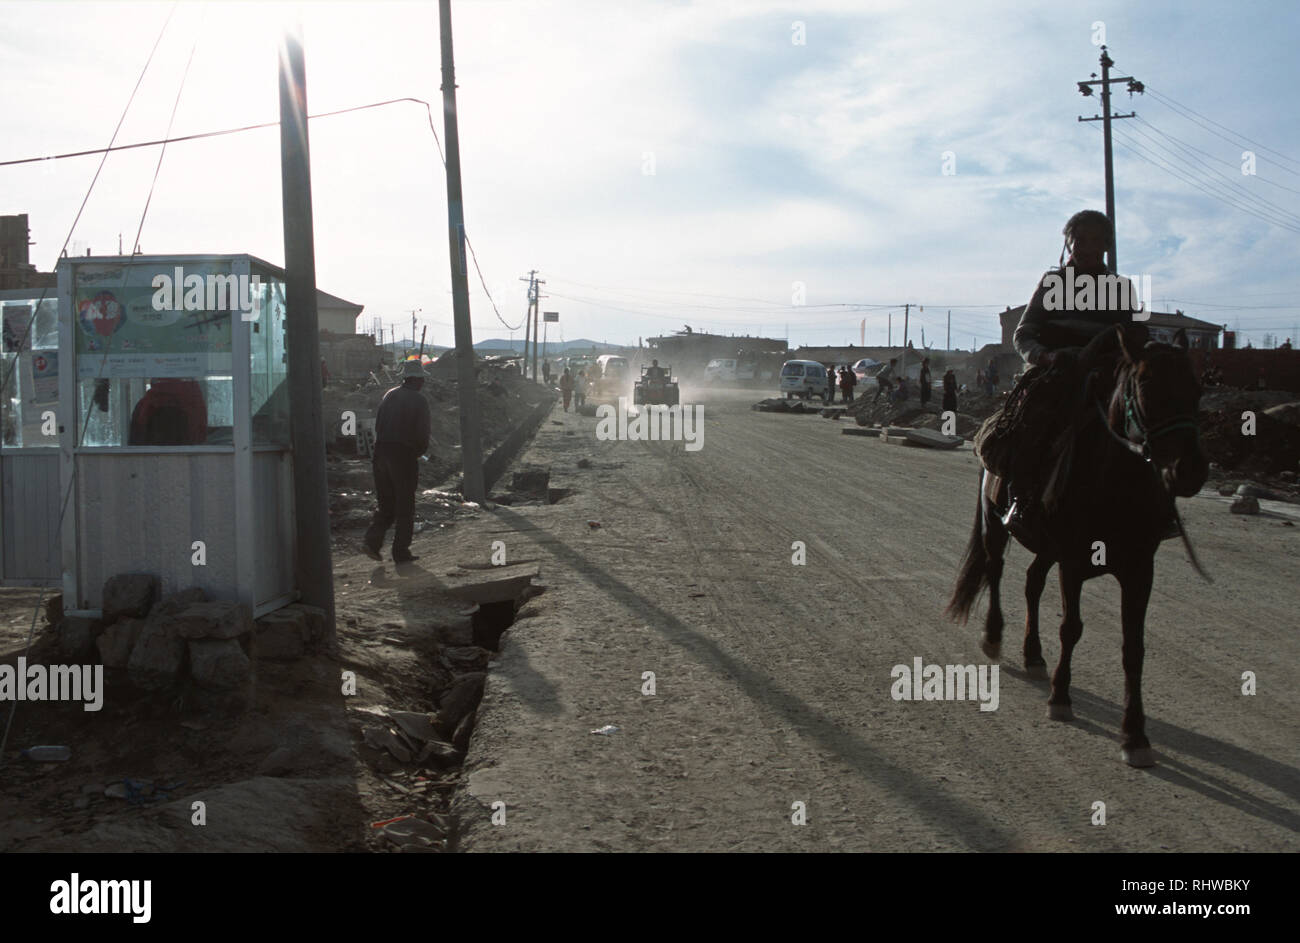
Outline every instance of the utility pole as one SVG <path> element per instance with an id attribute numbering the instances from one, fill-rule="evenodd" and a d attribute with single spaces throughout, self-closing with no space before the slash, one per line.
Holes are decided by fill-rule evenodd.
<path id="1" fill-rule="evenodd" d="M 1102 77 L 1099 81 L 1095 72 L 1091 74 L 1092 81 L 1081 81 L 1076 84 L 1081 95 L 1088 97 L 1093 94 L 1092 86 L 1100 84 L 1103 115 L 1090 118 L 1077 117 L 1078 122 L 1103 120 L 1105 190 L 1106 214 L 1110 222 L 1112 231 L 1108 256 L 1109 260 L 1108 271 L 1112 274 L 1117 274 L 1117 231 L 1114 204 L 1114 191 L 1111 119 L 1133 118 L 1137 113 L 1111 115 L 1110 83 L 1127 82 L 1130 99 L 1134 92 L 1144 93 L 1143 83 L 1131 77 L 1109 77 L 1110 67 L 1114 64 L 1108 54 L 1106 45 L 1102 45 L 1100 59 Z"/>
<path id="2" fill-rule="evenodd" d="M 535 302 L 535 282 L 536 270 L 531 270 L 528 277 L 519 280 L 529 282 L 528 297 L 528 306 L 524 322 L 525 332 L 522 372 L 526 378 L 528 374 L 529 356 L 529 344 L 533 306 Z"/>
<path id="3" fill-rule="evenodd" d="M 544 280 L 535 279 L 534 284 L 535 285 L 532 316 L 533 340 L 533 354 L 532 361 L 534 382 L 538 376 L 538 339 L 537 334 L 539 333 L 538 322 L 541 296 L 540 291 L 540 285 L 545 284 Z"/>
<path id="4" fill-rule="evenodd" d="M 326 642 L 332 646 L 336 636 L 323 421 L 311 189 L 305 67 L 300 25 L 296 25 L 285 34 L 279 57 L 280 132 L 287 333 L 286 337 L 295 505 L 296 546 L 296 581 L 304 603 L 324 609 L 326 616 Z"/>
<path id="5" fill-rule="evenodd" d="M 947 315 L 947 333 L 945 350 L 951 350 L 951 312 L 949 308 Z"/>
<path id="6" fill-rule="evenodd" d="M 439 0 L 444 131 L 448 204 L 448 229 L 458 374 L 460 427 L 462 452 L 462 492 L 466 499 L 482 504 L 486 498 L 482 461 L 482 445 L 480 436 L 479 407 L 468 293 L 466 246 L 461 180 L 450 0 Z"/>
<path id="7" fill-rule="evenodd" d="M 887 346 L 892 349 L 892 311 L 887 314 L 888 321 L 887 342 Z"/>

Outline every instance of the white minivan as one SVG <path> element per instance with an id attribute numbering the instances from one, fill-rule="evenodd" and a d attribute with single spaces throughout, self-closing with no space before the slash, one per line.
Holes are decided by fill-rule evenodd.
<path id="1" fill-rule="evenodd" d="M 827 388 L 827 376 L 826 369 L 821 363 L 805 360 L 791 360 L 785 362 L 781 368 L 779 390 L 787 398 L 798 396 L 804 398 L 816 397 L 825 398 Z"/>
<path id="2" fill-rule="evenodd" d="M 732 382 L 748 380 L 753 380 L 755 375 L 755 366 L 752 362 L 742 363 L 734 359 L 714 359 L 709 361 L 705 368 L 704 375 L 705 382 Z"/>

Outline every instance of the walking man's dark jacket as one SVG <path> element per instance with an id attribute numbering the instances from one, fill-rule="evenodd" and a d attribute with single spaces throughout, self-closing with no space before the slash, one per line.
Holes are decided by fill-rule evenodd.
<path id="1" fill-rule="evenodd" d="M 428 402 L 422 392 L 403 385 L 389 390 L 382 399 L 376 417 L 376 443 L 400 443 L 410 448 L 416 456 L 423 455 L 428 450 L 431 422 Z"/>

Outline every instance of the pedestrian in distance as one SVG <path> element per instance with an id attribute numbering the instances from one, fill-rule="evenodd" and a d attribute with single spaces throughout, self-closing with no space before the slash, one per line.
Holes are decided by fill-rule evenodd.
<path id="1" fill-rule="evenodd" d="M 856 378 L 851 369 L 846 366 L 841 368 L 840 373 L 840 385 L 843 392 L 843 399 L 845 403 L 853 401 L 853 390 L 856 384 Z"/>
<path id="2" fill-rule="evenodd" d="M 922 359 L 919 381 L 919 390 L 920 402 L 923 408 L 927 406 L 931 396 L 931 391 L 932 381 L 929 358 L 927 357 Z"/>
<path id="3" fill-rule="evenodd" d="M 543 361 L 543 377 L 545 385 L 550 385 L 551 377 L 551 367 L 548 361 Z"/>
<path id="4" fill-rule="evenodd" d="M 873 399 L 873 403 L 878 400 L 882 392 L 887 392 L 887 400 L 892 396 L 895 386 L 893 374 L 896 363 L 896 358 L 891 358 L 888 364 L 878 373 L 876 378 L 878 383 L 877 391 Z"/>
<path id="5" fill-rule="evenodd" d="M 419 559 L 409 552 L 414 530 L 414 504 L 419 475 L 419 460 L 428 449 L 431 425 L 430 406 L 421 392 L 425 381 L 424 369 L 418 359 L 404 362 L 402 384 L 387 391 L 381 401 L 375 420 L 375 443 L 372 461 L 378 507 L 364 536 L 363 550 L 371 559 L 382 561 L 381 552 L 389 527 L 395 527 L 392 549 L 394 563 L 403 564 Z"/>
<path id="6" fill-rule="evenodd" d="M 575 411 L 579 410 L 584 406 L 586 397 L 586 375 L 584 369 L 579 369 L 574 380 L 574 395 Z"/>
<path id="7" fill-rule="evenodd" d="M 574 380 L 568 368 L 565 368 L 559 380 L 559 386 L 562 395 L 564 412 L 568 411 L 574 388 Z"/>
<path id="8" fill-rule="evenodd" d="M 949 411 L 956 412 L 957 408 L 957 383 L 955 373 L 953 369 L 949 368 L 943 376 L 943 393 L 942 408 L 945 412 Z"/>

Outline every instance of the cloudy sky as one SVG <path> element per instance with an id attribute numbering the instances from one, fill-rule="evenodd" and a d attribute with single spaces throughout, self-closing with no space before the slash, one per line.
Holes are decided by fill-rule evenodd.
<path id="1" fill-rule="evenodd" d="M 787 337 L 794 343 L 858 343 L 864 317 L 868 345 L 900 340 L 903 303 L 913 303 L 909 337 L 942 347 L 950 309 L 953 347 L 997 340 L 997 310 L 1026 301 L 1039 274 L 1057 261 L 1064 219 L 1082 207 L 1104 208 L 1101 124 L 1075 121 L 1101 111 L 1075 87 L 1098 67 L 1102 30 L 1119 74 L 1142 79 L 1149 93 L 1131 98 L 1117 85 L 1115 108 L 1140 117 L 1115 122 L 1120 271 L 1150 277 L 1156 305 L 1241 329 L 1259 345 L 1265 333 L 1294 337 L 1300 317 L 1300 110 L 1296 106 L 1300 6 L 1291 2 L 999 3 L 866 2 L 455 0 L 453 6 L 466 224 L 501 321 L 471 268 L 474 338 L 507 337 L 523 320 L 526 272 L 537 268 L 564 336 L 625 342 L 682 328 Z M 408 96 L 429 101 L 442 138 L 437 3 L 116 3 L 0 2 L 0 161 L 107 146 L 161 31 L 162 39 L 117 134 L 117 144 L 164 138 L 175 105 L 174 136 L 277 120 L 276 43 L 290 10 L 301 9 L 312 114 Z M 407 102 L 311 122 L 318 285 L 366 307 L 358 328 L 368 332 L 374 318 L 409 327 L 412 308 L 438 345 L 452 341 L 445 182 L 425 107 Z M 283 263 L 278 133 L 268 129 L 168 146 L 138 242 L 147 253 L 244 252 Z M 100 162 L 95 156 L 0 168 L 0 213 L 30 213 L 35 264 L 51 269 Z M 71 237 L 74 254 L 130 252 L 159 159 L 156 146 L 110 154 Z M 1257 172 L 1241 173 L 1249 149 Z"/>

